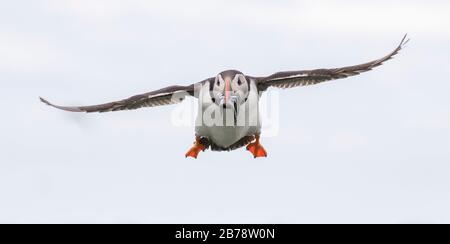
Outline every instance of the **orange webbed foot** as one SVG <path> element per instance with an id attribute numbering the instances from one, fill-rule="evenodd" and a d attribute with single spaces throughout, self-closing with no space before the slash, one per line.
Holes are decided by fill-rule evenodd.
<path id="1" fill-rule="evenodd" d="M 196 159 L 198 155 L 201 152 L 199 151 L 204 151 L 204 148 L 195 146 L 193 146 L 185 155 L 185 157 L 191 157 Z"/>
<path id="2" fill-rule="evenodd" d="M 195 158 L 195 160 L 200 152 L 205 150 L 207 148 L 200 142 L 200 138 L 197 137 L 195 142 L 194 144 L 185 155 L 186 158 L 189 157 Z"/>
<path id="3" fill-rule="evenodd" d="M 256 139 L 256 141 L 247 145 L 246 149 L 252 153 L 254 157 L 254 158 L 263 157 L 267 157 L 267 153 L 264 148 L 260 143 L 259 141 L 259 137 L 257 134 Z"/>

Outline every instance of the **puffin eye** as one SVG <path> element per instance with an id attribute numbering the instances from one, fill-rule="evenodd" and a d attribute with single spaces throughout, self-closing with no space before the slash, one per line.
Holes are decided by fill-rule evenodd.
<path id="1" fill-rule="evenodd" d="M 238 79 L 237 83 L 239 86 L 243 84 L 242 83 L 240 79 Z"/>
<path id="2" fill-rule="evenodd" d="M 220 81 L 217 81 L 217 86 L 220 86 Z"/>

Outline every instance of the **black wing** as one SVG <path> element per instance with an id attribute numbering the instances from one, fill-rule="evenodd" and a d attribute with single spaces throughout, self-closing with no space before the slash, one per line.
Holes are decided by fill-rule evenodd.
<path id="1" fill-rule="evenodd" d="M 55 105 L 42 98 L 39 99 L 44 103 L 50 106 L 63 110 L 73 112 L 104 112 L 126 110 L 132 110 L 144 107 L 150 107 L 173 104 L 183 101 L 185 97 L 189 95 L 193 96 L 194 94 L 195 84 L 187 86 L 171 86 L 161 89 L 138 95 L 133 96 L 129 98 L 121 100 L 97 105 L 87 106 L 61 106 Z"/>
<path id="2" fill-rule="evenodd" d="M 386 61 L 392 58 L 398 53 L 409 40 L 410 39 L 406 39 L 407 35 L 405 35 L 397 48 L 383 58 L 359 65 L 330 69 L 321 69 L 309 70 L 293 71 L 279 72 L 267 77 L 262 77 L 258 78 L 258 86 L 259 90 L 264 91 L 270 86 L 282 88 L 289 88 L 317 84 L 326 81 L 344 78 L 351 76 L 357 75 L 361 73 L 369 71 L 376 67 L 382 65 Z"/>

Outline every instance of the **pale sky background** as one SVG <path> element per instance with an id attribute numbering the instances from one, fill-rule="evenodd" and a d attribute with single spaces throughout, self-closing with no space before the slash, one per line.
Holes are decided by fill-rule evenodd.
<path id="1" fill-rule="evenodd" d="M 450 223 L 450 1 L 225 1 L 53 0 L 22 0 L 12 1 L 0 0 L 0 102 L 2 109 L 0 148 L 0 223 L 30 223 L 320 223 Z M 269 154 L 269 158 L 255 160 L 244 148 L 230 153 L 210 152 L 202 153 L 197 160 L 184 159 L 184 154 L 194 140 L 194 127 L 173 127 L 171 120 L 172 106 L 102 114 L 71 114 L 47 107 L 38 101 L 39 95 L 63 105 L 103 103 L 175 84 L 191 84 L 231 67 L 252 75 L 267 75 L 280 70 L 338 67 L 366 62 L 383 56 L 395 48 L 406 31 L 412 40 L 397 57 L 371 72 L 350 78 L 308 87 L 284 90 L 280 94 L 279 126 L 278 136 L 263 138 L 262 142 Z"/>

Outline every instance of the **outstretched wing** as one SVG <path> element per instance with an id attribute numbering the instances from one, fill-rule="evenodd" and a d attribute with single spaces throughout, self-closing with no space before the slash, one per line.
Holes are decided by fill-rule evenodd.
<path id="1" fill-rule="evenodd" d="M 309 70 L 293 71 L 279 72 L 267 77 L 262 77 L 258 79 L 258 86 L 259 90 L 264 91 L 270 86 L 282 88 L 289 88 L 317 84 L 326 81 L 344 78 L 356 75 L 371 70 L 376 67 L 382 65 L 386 61 L 392 58 L 398 53 L 409 40 L 410 39 L 406 39 L 407 35 L 405 35 L 397 48 L 383 58 L 359 65 L 330 69 L 321 69 Z"/>
<path id="2" fill-rule="evenodd" d="M 132 110 L 144 107 L 150 107 L 173 104 L 183 101 L 185 97 L 189 95 L 193 96 L 194 94 L 195 84 L 187 86 L 171 86 L 158 90 L 138 95 L 133 96 L 129 98 L 121 100 L 97 105 L 87 106 L 61 106 L 55 105 L 42 98 L 39 99 L 44 103 L 50 106 L 63 110 L 73 112 L 104 112 L 126 110 Z"/>

